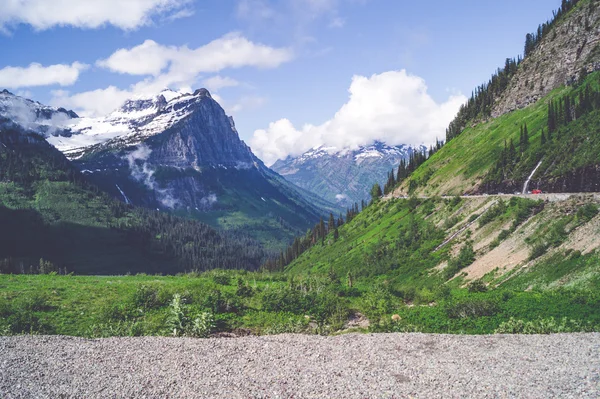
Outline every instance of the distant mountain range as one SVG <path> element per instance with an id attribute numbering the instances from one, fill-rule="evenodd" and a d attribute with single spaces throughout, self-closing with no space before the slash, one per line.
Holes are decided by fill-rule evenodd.
<path id="1" fill-rule="evenodd" d="M 376 142 L 370 145 L 360 147 L 355 150 L 339 150 L 333 147 L 322 146 L 312 149 L 297 157 L 289 157 L 284 160 L 278 160 L 271 168 L 298 186 L 314 193 L 329 201 L 345 207 L 362 200 L 369 200 L 371 187 L 377 182 L 381 184 L 386 182 L 388 173 L 399 165 L 401 160 L 407 160 L 414 151 L 422 152 L 427 148 L 423 146 L 414 147 L 405 145 L 391 146 L 381 142 Z"/>
<path id="2" fill-rule="evenodd" d="M 317 221 L 323 215 L 334 209 L 334 205 L 293 185 L 265 166 L 239 137 L 232 118 L 228 116 L 206 89 L 199 89 L 192 93 L 182 93 L 166 90 L 155 96 L 133 98 L 127 101 L 117 110 L 105 117 L 95 118 L 79 118 L 76 113 L 60 108 L 49 107 L 4 91 L 0 92 L 0 127 L 18 127 L 41 134 L 51 144 L 64 153 L 89 180 L 104 191 L 129 204 L 172 211 L 176 214 L 201 220 L 215 227 L 246 232 L 270 247 L 280 248 Z"/>

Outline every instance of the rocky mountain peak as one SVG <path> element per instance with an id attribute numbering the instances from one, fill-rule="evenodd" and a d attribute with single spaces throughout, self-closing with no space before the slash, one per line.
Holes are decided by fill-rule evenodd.
<path id="1" fill-rule="evenodd" d="M 208 90 L 204 88 L 199 88 L 201 89 L 197 89 L 193 94 L 195 96 L 207 97 L 212 98 L 209 91 Z"/>
<path id="2" fill-rule="evenodd" d="M 506 90 L 494 105 L 492 114 L 494 118 L 515 110 L 524 108 L 536 102 L 553 90 L 561 86 L 570 84 L 577 79 L 582 70 L 589 72 L 600 69 L 600 8 L 597 1 L 587 1 L 581 0 L 573 10 L 554 26 L 552 31 L 541 41 L 537 47 L 521 64 L 517 73 L 511 80 Z"/>

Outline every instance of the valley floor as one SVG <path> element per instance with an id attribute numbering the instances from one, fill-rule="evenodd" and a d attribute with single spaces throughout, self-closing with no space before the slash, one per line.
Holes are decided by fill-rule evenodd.
<path id="1" fill-rule="evenodd" d="M 134 338 L 85 339 L 56 336 L 24 336 L 0 337 L 0 392 L 4 398 L 31 397 L 43 398 L 70 397 L 105 398 L 109 397 L 184 398 L 411 398 L 508 397 L 533 398 L 596 398 L 600 396 L 600 333 L 585 334 L 464 336 L 413 334 L 346 335 L 334 337 L 286 335 L 229 339 L 195 339 L 150 337 Z"/>

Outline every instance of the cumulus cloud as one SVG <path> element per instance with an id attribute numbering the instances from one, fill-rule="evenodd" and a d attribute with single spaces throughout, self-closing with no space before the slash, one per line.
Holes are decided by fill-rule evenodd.
<path id="1" fill-rule="evenodd" d="M 101 0 L 96 1 L 82 0 L 62 0 L 58 1 L 40 0 L 2 0 L 0 4 L 0 30 L 6 31 L 12 26 L 19 24 L 27 24 L 38 30 L 43 30 L 58 26 L 70 26 L 80 28 L 98 28 L 108 24 L 124 30 L 133 30 L 152 23 L 157 17 L 169 19 L 188 16 L 192 13 L 190 0 Z"/>
<path id="2" fill-rule="evenodd" d="M 288 119 L 282 119 L 272 123 L 265 129 L 255 131 L 250 143 L 253 150 L 265 163 L 269 165 L 290 155 L 297 156 L 314 147 L 324 145 L 342 149 L 355 149 L 359 146 L 369 144 L 376 140 L 381 140 L 391 145 L 433 143 L 435 139 L 444 137 L 446 128 L 466 99 L 463 95 L 452 95 L 444 103 L 438 103 L 428 94 L 425 81 L 420 77 L 409 74 L 404 70 L 371 75 L 371 77 L 354 76 L 349 89 L 349 99 L 331 119 L 320 125 L 305 124 L 302 128 L 296 128 Z"/>
<path id="3" fill-rule="evenodd" d="M 186 47 L 164 46 L 151 40 L 129 49 L 119 49 L 108 58 L 97 61 L 97 66 L 119 73 L 137 76 L 144 76 L 142 80 L 125 89 L 120 89 L 112 86 L 102 89 L 73 94 L 62 91 L 55 92 L 51 104 L 71 107 L 84 116 L 93 116 L 104 115 L 119 107 L 125 100 L 133 96 L 155 94 L 166 88 L 190 91 L 189 88 L 196 86 L 202 73 L 216 73 L 228 68 L 254 67 L 259 68 L 274 68 L 292 59 L 293 55 L 292 51 L 286 48 L 277 48 L 250 41 L 236 32 L 224 36 L 196 49 Z M 240 84 L 233 79 L 217 75 L 203 81 L 208 85 L 212 85 L 214 89 Z M 250 102 L 246 101 L 246 109 Z"/>
<path id="4" fill-rule="evenodd" d="M 109 86 L 107 88 L 72 94 L 68 91 L 62 90 L 56 90 L 51 92 L 52 96 L 51 105 L 63 107 L 76 110 L 82 116 L 100 116 L 108 114 L 117 108 L 134 94 L 132 91 L 119 89 L 114 86 Z"/>
<path id="5" fill-rule="evenodd" d="M 75 62 L 71 65 L 61 64 L 46 66 L 34 62 L 27 67 L 16 67 L 8 66 L 0 70 L 0 87 L 13 88 L 18 88 L 53 85 L 68 86 L 74 84 L 79 78 L 80 72 L 88 68 L 86 64 Z"/>
<path id="6" fill-rule="evenodd" d="M 275 48 L 250 41 L 238 33 L 230 33 L 205 45 L 195 49 L 191 49 L 186 46 L 164 46 L 148 39 L 140 45 L 129 49 L 120 49 L 106 59 L 98 61 L 98 65 L 114 72 L 135 75 L 158 75 L 168 67 L 167 73 L 175 79 L 185 79 L 200 73 L 217 72 L 227 68 L 238 68 L 248 66 L 263 68 L 274 68 L 292 59 L 292 53 L 290 49 L 284 48 Z"/>

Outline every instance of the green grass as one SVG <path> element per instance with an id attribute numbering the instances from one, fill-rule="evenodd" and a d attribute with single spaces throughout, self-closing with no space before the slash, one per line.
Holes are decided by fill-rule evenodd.
<path id="1" fill-rule="evenodd" d="M 214 321 L 212 332 L 227 331 L 243 331 L 254 334 L 303 333 L 333 334 L 340 330 L 351 312 L 360 311 L 371 320 L 370 332 L 389 331 L 418 331 L 431 333 L 474 334 L 492 333 L 513 319 L 528 323 L 552 319 L 560 320 L 567 318 L 572 329 L 579 331 L 600 331 L 600 298 L 596 291 L 582 290 L 514 291 L 510 289 L 499 289 L 481 293 L 471 293 L 464 289 L 450 289 L 421 292 L 421 303 L 408 307 L 403 299 L 384 285 L 365 285 L 351 296 L 346 296 L 349 289 L 324 277 L 297 277 L 293 282 L 281 274 L 212 271 L 207 273 L 176 276 L 114 276 L 108 277 L 41 275 L 0 275 L 0 334 L 39 333 L 91 337 L 145 335 L 170 335 L 171 303 L 175 294 L 181 295 L 185 318 L 191 319 L 202 313 L 210 314 Z M 394 314 L 400 315 L 401 321 L 391 321 Z"/>

